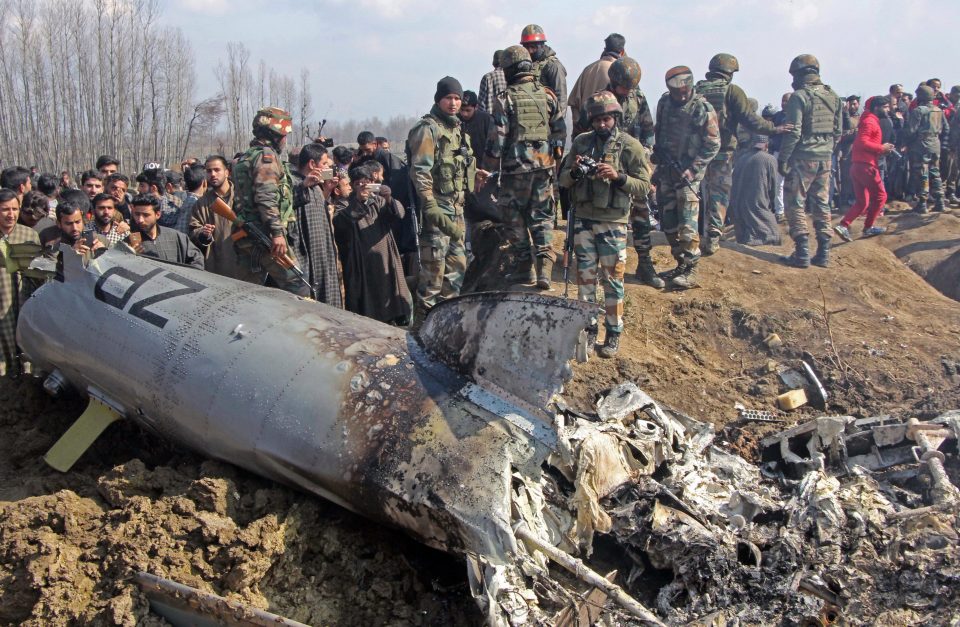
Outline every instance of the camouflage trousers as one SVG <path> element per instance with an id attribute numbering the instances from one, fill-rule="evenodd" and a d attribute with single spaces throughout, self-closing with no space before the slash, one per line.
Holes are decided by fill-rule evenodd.
<path id="1" fill-rule="evenodd" d="M 626 224 L 576 218 L 574 248 L 577 264 L 578 300 L 589 302 L 596 302 L 598 277 L 604 292 L 605 326 L 608 331 L 620 333 L 623 329 L 624 293 L 624 276 L 626 260 L 627 230 Z"/>
<path id="2" fill-rule="evenodd" d="M 801 237 L 810 237 L 805 210 L 810 210 L 817 240 L 830 240 L 832 235 L 830 205 L 831 161 L 799 160 L 790 161 L 790 168 L 784 179 L 784 208 L 791 238 L 795 240 Z"/>
<path id="3" fill-rule="evenodd" d="M 705 234 L 716 239 L 722 235 L 724 225 L 730 200 L 730 194 L 732 183 L 733 160 L 731 155 L 725 160 L 715 160 L 710 162 L 707 167 L 703 182 L 703 197 L 705 201 L 704 215 L 705 225 Z"/>
<path id="4" fill-rule="evenodd" d="M 633 233 L 634 247 L 638 256 L 643 259 L 650 257 L 650 253 L 652 249 L 651 233 L 652 229 L 650 217 L 650 208 L 649 203 L 646 198 L 635 200 L 631 212 L 631 224 Z"/>
<path id="5" fill-rule="evenodd" d="M 917 195 L 919 200 L 926 201 L 929 195 L 935 200 L 943 200 L 943 188 L 940 173 L 939 155 L 929 154 L 921 155 L 917 154 L 910 158 L 911 182 L 911 187 Z"/>
<path id="6" fill-rule="evenodd" d="M 425 228 L 420 240 L 420 268 L 416 298 L 418 306 L 424 310 L 428 310 L 438 303 L 459 295 L 466 271 L 467 261 L 464 239 L 453 240 L 448 236 L 437 231 L 430 232 Z M 464 218 L 460 216 L 456 219 L 460 227 L 464 227 Z"/>
<path id="7" fill-rule="evenodd" d="M 694 191 L 700 184 L 700 180 L 694 180 L 689 187 L 682 181 L 682 177 L 671 170 L 665 170 L 662 174 L 658 169 L 658 181 L 656 193 L 661 219 L 661 227 L 671 247 L 671 253 L 679 264 L 694 264 L 700 259 L 698 222 L 699 216 L 699 202 Z"/>
<path id="8" fill-rule="evenodd" d="M 273 258 L 268 250 L 253 241 L 249 236 L 235 242 L 235 251 L 237 256 L 238 280 L 264 285 L 269 277 L 272 285 L 278 288 L 303 297 L 311 297 L 311 289 L 290 269 L 284 267 Z M 289 236 L 286 236 L 288 247 L 287 253 L 297 267 L 301 267 L 292 247 Z"/>
<path id="9" fill-rule="evenodd" d="M 555 210 L 553 171 L 549 169 L 522 173 L 501 175 L 498 204 L 508 228 L 507 237 L 510 242 L 512 253 L 517 260 L 530 257 L 530 238 L 532 238 L 536 256 L 553 256 L 552 241 Z"/>
<path id="10" fill-rule="evenodd" d="M 958 163 L 957 154 L 952 150 L 948 149 L 944 149 L 941 154 L 940 171 L 942 181 L 947 195 L 955 195 L 957 187 L 958 178 L 960 178 L 960 163 Z"/>

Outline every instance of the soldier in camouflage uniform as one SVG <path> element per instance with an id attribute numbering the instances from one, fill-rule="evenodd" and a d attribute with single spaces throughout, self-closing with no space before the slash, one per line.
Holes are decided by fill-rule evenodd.
<path id="1" fill-rule="evenodd" d="M 676 269 L 666 274 L 670 286 L 677 289 L 685 289 L 696 286 L 696 268 L 700 258 L 698 221 L 699 203 L 695 189 L 699 186 L 707 167 L 720 149 L 720 132 L 715 111 L 707 100 L 693 91 L 693 74 L 687 66 L 677 66 L 667 71 L 665 79 L 668 90 L 661 98 L 657 106 L 654 162 L 658 166 L 654 175 L 662 227 L 678 265 Z"/>
<path id="2" fill-rule="evenodd" d="M 459 295 L 467 265 L 464 238 L 464 206 L 466 194 L 474 191 L 476 164 L 468 138 L 457 115 L 462 104 L 463 90 L 458 80 L 448 76 L 438 82 L 433 107 L 409 132 L 406 146 L 410 174 L 417 197 L 417 205 L 421 209 L 423 224 L 420 242 L 421 265 L 416 296 L 417 308 L 415 316 L 424 314 L 437 303 Z"/>
<path id="3" fill-rule="evenodd" d="M 562 150 L 566 132 L 563 112 L 555 95 L 536 81 L 533 75 L 530 55 L 522 46 L 514 45 L 503 51 L 501 62 L 508 84 L 507 89 L 498 96 L 494 106 L 494 122 L 489 141 L 501 165 L 498 205 L 509 226 L 509 234 L 514 264 L 510 279 L 513 283 L 529 283 L 535 281 L 540 289 L 550 289 L 555 255 L 551 243 L 555 211 L 553 181 L 556 155 Z M 536 270 L 534 274 L 530 252 L 530 235 L 536 248 Z"/>
<path id="4" fill-rule="evenodd" d="M 271 250 L 266 250 L 250 236 L 235 241 L 240 278 L 255 283 L 263 284 L 269 275 L 276 287 L 301 296 L 310 296 L 310 289 L 292 270 L 281 265 L 274 257 L 286 255 L 297 265 L 297 260 L 288 238 L 291 222 L 295 219 L 292 178 L 286 162 L 282 161 L 279 154 L 283 150 L 287 134 L 293 129 L 289 112 L 273 107 L 265 107 L 256 112 L 253 122 L 253 138 L 249 148 L 237 162 L 232 172 L 235 185 L 234 210 L 240 219 L 260 227 L 271 239 Z"/>
<path id="5" fill-rule="evenodd" d="M 720 130 L 720 150 L 707 167 L 703 186 L 704 202 L 705 237 L 700 248 L 704 255 L 713 255 L 718 248 L 729 204 L 735 151 L 738 145 L 738 131 L 741 126 L 748 128 L 747 136 L 754 134 L 770 135 L 782 132 L 786 127 L 776 127 L 756 113 L 757 106 L 751 108 L 747 97 L 741 87 L 731 83 L 733 74 L 739 70 L 738 60 L 732 54 L 718 53 L 710 61 L 706 78 L 695 85 L 695 92 L 705 98 L 715 110 Z"/>
<path id="6" fill-rule="evenodd" d="M 561 113 L 567 109 L 567 95 L 566 70 L 550 46 L 546 44 L 547 40 L 544 30 L 539 25 L 529 24 L 522 31 L 520 44 L 528 50 L 532 63 L 531 71 L 535 79 L 552 91 L 558 100 Z"/>
<path id="7" fill-rule="evenodd" d="M 941 155 L 946 155 L 950 163 L 949 171 L 945 174 L 943 164 L 941 164 L 941 176 L 944 180 L 945 194 L 948 202 L 953 205 L 960 204 L 956 196 L 958 179 L 960 179 L 960 145 L 960 115 L 955 113 L 950 120 L 950 129 L 947 144 Z M 960 104 L 960 85 L 955 85 L 951 88 L 948 98 L 955 108 Z"/>
<path id="8" fill-rule="evenodd" d="M 575 213 L 575 251 L 577 262 L 578 298 L 583 301 L 595 302 L 599 266 L 604 295 L 605 325 L 606 333 L 604 344 L 597 352 L 608 359 L 617 353 L 623 326 L 624 293 L 623 282 L 626 261 L 627 223 L 636 198 L 645 198 L 650 188 L 650 169 L 645 148 L 634 138 L 616 126 L 623 109 L 612 92 L 602 91 L 590 97 L 586 104 L 592 130 L 577 136 L 560 172 L 560 183 L 570 189 Z M 596 162 L 596 169 L 592 172 L 583 162 L 584 156 Z M 594 341 L 598 330 L 595 324 L 588 332 Z"/>
<path id="9" fill-rule="evenodd" d="M 784 206 L 790 233 L 795 245 L 795 251 L 789 256 L 780 258 L 783 262 L 794 267 L 807 268 L 812 263 L 824 267 L 828 266 L 830 244 L 832 235 L 830 209 L 831 159 L 842 129 L 842 105 L 840 97 L 820 80 L 818 60 L 812 55 L 804 54 L 796 57 L 791 63 L 789 70 L 794 79 L 792 84 L 794 90 L 785 108 L 786 122 L 794 126 L 784 136 L 778 158 L 778 169 L 784 180 Z M 816 254 L 811 260 L 809 248 L 809 233 L 805 211 L 811 212 L 818 245 Z"/>
<path id="10" fill-rule="evenodd" d="M 910 111 L 904 127 L 903 139 L 909 153 L 911 176 L 918 194 L 917 203 L 914 210 L 921 214 L 927 213 L 928 194 L 932 194 L 935 203 L 934 211 L 941 212 L 945 210 L 944 192 L 940 176 L 939 162 L 941 153 L 941 141 L 946 141 L 949 134 L 949 125 L 941 108 L 933 101 L 934 93 L 933 89 L 926 85 L 920 85 L 916 91 L 918 105 Z"/>
<path id="11" fill-rule="evenodd" d="M 621 107 L 622 111 L 618 125 L 620 129 L 637 140 L 649 151 L 653 143 L 654 135 L 654 121 L 646 98 L 639 86 L 642 72 L 638 63 L 630 57 L 621 57 L 613 62 L 608 71 L 609 83 L 605 90 L 613 93 Z M 634 198 L 634 204 L 631 216 L 634 244 L 638 257 L 636 278 L 645 284 L 657 288 L 663 288 L 665 283 L 657 274 L 650 255 L 652 247 L 650 236 L 651 229 L 649 204 L 647 196 Z M 585 106 L 581 111 L 579 125 L 585 128 L 589 126 L 589 118 Z"/>

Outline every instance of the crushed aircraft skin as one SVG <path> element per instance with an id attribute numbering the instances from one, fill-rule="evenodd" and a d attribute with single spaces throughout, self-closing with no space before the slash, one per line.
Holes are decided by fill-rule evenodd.
<path id="1" fill-rule="evenodd" d="M 200 452 L 321 496 L 368 517 L 399 527 L 431 546 L 466 556 L 471 589 L 490 625 L 579 624 L 598 619 L 607 624 L 827 624 L 856 617 L 873 567 L 882 566 L 918 616 L 955 611 L 958 571 L 955 489 L 944 464 L 956 461 L 957 413 L 929 422 L 822 418 L 766 439 L 759 467 L 719 447 L 712 426 L 662 406 L 630 382 L 602 396 L 593 415 L 569 410 L 558 392 L 571 373 L 569 359 L 587 354 L 585 328 L 599 311 L 586 303 L 526 293 L 478 294 L 451 300 L 434 308 L 416 337 L 396 328 L 272 290 L 112 249 L 84 268 L 71 249 L 64 250 L 63 280 L 46 284 L 23 306 L 17 338 L 50 390 L 71 386 L 101 405 Z"/>

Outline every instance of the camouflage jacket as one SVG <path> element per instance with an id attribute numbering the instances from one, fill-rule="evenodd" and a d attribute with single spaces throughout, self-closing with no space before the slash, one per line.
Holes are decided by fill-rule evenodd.
<path id="1" fill-rule="evenodd" d="M 424 214 L 429 213 L 432 206 L 438 206 L 450 215 L 461 215 L 466 192 L 473 191 L 476 164 L 468 136 L 464 131 L 458 118 L 444 113 L 435 104 L 429 114 L 425 115 L 411 130 L 407 138 L 406 149 L 408 157 L 410 177 L 417 195 L 418 206 Z"/>
<path id="2" fill-rule="evenodd" d="M 791 96 L 785 108 L 785 123 L 793 124 L 794 128 L 784 134 L 778 158 L 780 164 L 788 164 L 792 158 L 813 161 L 830 161 L 837 141 L 840 139 L 842 130 L 842 112 L 841 99 L 829 86 L 825 85 L 815 76 L 810 76 L 804 84 L 798 86 Z M 832 115 L 832 122 L 826 118 Z"/>
<path id="3" fill-rule="evenodd" d="M 649 148 L 652 144 L 655 133 L 655 127 L 653 117 L 644 93 L 637 88 L 626 96 L 622 98 L 617 96 L 618 101 L 621 105 L 623 111 L 618 126 L 623 130 Z M 585 104 L 581 109 L 575 125 L 575 134 L 591 130 Z M 608 84 L 605 89 L 613 93 L 613 86 Z"/>
<path id="4" fill-rule="evenodd" d="M 601 140 L 593 130 L 577 135 L 573 142 L 570 153 L 565 157 L 559 178 L 560 185 L 570 189 L 576 217 L 601 221 L 627 223 L 635 199 L 645 199 L 650 188 L 650 167 L 646 151 L 639 141 L 616 127 L 606 141 Z M 574 180 L 572 172 L 577 156 L 587 156 L 598 162 L 610 164 L 620 175 L 619 180 L 607 181 L 593 176 L 584 176 Z"/>
<path id="5" fill-rule="evenodd" d="M 530 74 L 520 74 L 515 82 L 509 85 L 496 99 L 493 112 L 494 124 L 487 141 L 492 147 L 492 153 L 500 159 L 501 171 L 505 174 L 526 172 L 554 168 L 555 164 L 552 146 L 563 146 L 565 134 L 564 110 L 559 107 L 558 99 L 553 93 L 536 82 Z M 524 132 L 530 133 L 536 137 L 524 139 L 518 135 Z"/>
<path id="6" fill-rule="evenodd" d="M 567 73 L 565 68 L 551 48 L 545 45 L 543 59 L 533 63 L 533 75 L 541 84 L 551 90 L 557 98 L 561 112 L 565 112 L 567 105 L 567 96 L 568 92 L 566 79 Z"/>
<path id="7" fill-rule="evenodd" d="M 764 119 L 751 108 L 748 102 L 748 98 L 742 88 L 730 82 L 719 74 L 711 72 L 707 74 L 707 80 L 698 82 L 695 89 L 699 90 L 712 81 L 726 81 L 726 91 L 723 98 L 723 112 L 717 111 L 718 121 L 720 125 L 720 149 L 715 160 L 727 160 L 737 147 L 740 127 L 745 127 L 750 130 L 750 135 L 755 134 L 771 135 L 776 127 L 770 122 Z"/>
<path id="8" fill-rule="evenodd" d="M 287 165 L 272 147 L 258 140 L 253 140 L 250 147 L 237 163 L 233 170 L 234 188 L 234 209 L 237 215 L 245 221 L 261 223 L 272 237 L 283 236 L 289 222 L 294 219 L 292 189 L 292 179 Z"/>
<path id="9" fill-rule="evenodd" d="M 657 107 L 654 161 L 663 166 L 667 166 L 658 155 L 663 154 L 667 158 L 678 161 L 681 171 L 690 169 L 696 179 L 701 179 L 708 164 L 718 153 L 720 146 L 720 133 L 716 114 L 712 106 L 701 96 L 694 94 L 686 103 L 680 104 L 673 101 L 668 91 L 662 95 Z"/>
<path id="10" fill-rule="evenodd" d="M 924 103 L 909 111 L 904 130 L 904 140 L 911 154 L 928 155 L 939 155 L 941 151 L 941 142 L 947 140 L 950 132 L 950 126 L 942 110 L 933 103 Z"/>

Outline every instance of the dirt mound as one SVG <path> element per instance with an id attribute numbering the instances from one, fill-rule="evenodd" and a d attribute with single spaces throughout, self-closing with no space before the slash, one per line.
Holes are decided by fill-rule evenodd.
<path id="1" fill-rule="evenodd" d="M 149 614 L 146 600 L 130 580 L 137 571 L 146 571 L 311 624 L 439 624 L 452 619 L 469 624 L 480 619 L 465 585 L 462 561 L 416 544 L 397 532 L 376 526 L 334 505 L 311 498 L 225 465 L 176 451 L 132 425 L 115 424 L 69 474 L 62 475 L 42 464 L 41 456 L 80 411 L 80 402 L 55 402 L 41 395 L 34 380 L 18 384 L 0 383 L 0 397 L 6 410 L 0 419 L 8 436 L 0 446 L 0 623 L 40 625 L 65 624 L 165 624 Z"/>

